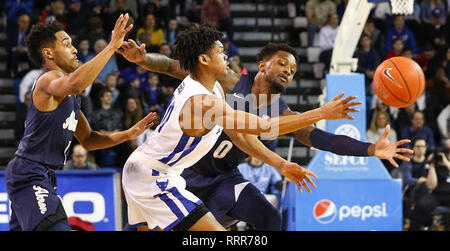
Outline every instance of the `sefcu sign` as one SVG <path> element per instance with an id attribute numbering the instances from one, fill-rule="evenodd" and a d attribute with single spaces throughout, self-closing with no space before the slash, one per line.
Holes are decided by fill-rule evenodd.
<path id="1" fill-rule="evenodd" d="M 333 153 L 317 150 L 307 167 L 317 175 L 318 179 L 314 180 L 317 186 L 310 195 L 304 193 L 300 195 L 295 184 L 289 184 L 286 191 L 286 195 L 283 201 L 284 215 L 287 220 L 286 226 L 287 230 L 301 230 L 312 231 L 331 230 L 335 231 L 344 230 L 350 231 L 355 230 L 402 230 L 402 204 L 401 181 L 392 179 L 390 175 L 380 160 L 375 157 L 341 156 Z M 364 74 L 349 74 L 345 75 L 326 75 L 327 90 L 327 102 L 344 91 L 346 96 L 356 96 L 363 104 L 357 107 L 361 112 L 351 115 L 356 118 L 352 120 L 340 120 L 326 121 L 326 131 L 339 135 L 344 135 L 365 142 L 366 124 Z"/>
<path id="2" fill-rule="evenodd" d="M 96 230 L 105 231 L 122 230 L 120 186 L 119 173 L 112 169 L 102 169 L 93 171 L 89 170 L 56 171 L 58 188 L 57 191 L 63 202 L 64 208 L 68 217 L 75 216 L 80 217 L 82 220 L 92 222 Z M 0 231 L 5 231 L 9 230 L 9 223 L 11 212 L 10 204 L 4 178 L 4 172 L 0 172 Z"/>

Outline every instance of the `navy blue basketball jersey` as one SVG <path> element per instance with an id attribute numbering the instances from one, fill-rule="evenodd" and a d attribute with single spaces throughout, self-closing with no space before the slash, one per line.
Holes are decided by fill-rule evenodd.
<path id="1" fill-rule="evenodd" d="M 236 146 L 234 146 L 230 138 L 223 132 L 222 132 L 212 149 L 195 164 L 191 168 L 206 176 L 214 176 L 221 173 L 232 170 L 238 166 L 248 155 L 242 151 Z M 280 116 L 288 107 L 286 103 L 280 98 L 272 102 L 270 105 L 258 108 L 253 105 L 251 95 L 254 78 L 250 77 L 247 75 L 242 75 L 239 81 L 233 89 L 227 96 L 227 103 L 236 110 L 242 110 L 259 116 L 263 118 Z M 262 141 L 266 146 L 272 142 L 270 141 Z M 245 101 L 244 106 L 241 100 Z"/>
<path id="2" fill-rule="evenodd" d="M 39 111 L 35 106 L 32 98 L 31 98 L 26 117 L 24 135 L 20 142 L 15 155 L 44 164 L 54 166 L 64 166 L 66 159 L 68 150 L 78 123 L 78 117 L 80 112 L 81 102 L 81 97 L 78 95 L 67 95 L 55 110 L 46 112 Z M 35 85 L 31 91 L 33 93 Z"/>

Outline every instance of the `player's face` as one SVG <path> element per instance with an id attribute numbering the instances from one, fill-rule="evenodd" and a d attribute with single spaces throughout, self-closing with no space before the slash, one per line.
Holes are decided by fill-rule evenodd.
<path id="1" fill-rule="evenodd" d="M 284 91 L 292 81 L 293 78 L 297 70 L 297 64 L 295 58 L 291 53 L 284 51 L 277 51 L 269 60 L 259 63 L 259 70 L 263 72 L 265 76 L 265 80 L 271 84 L 271 93 L 275 94 L 284 92 Z"/>
<path id="2" fill-rule="evenodd" d="M 55 64 L 67 73 L 70 73 L 76 70 L 81 64 L 81 63 L 76 56 L 77 52 L 76 48 L 72 44 L 72 40 L 67 33 L 63 31 L 60 31 L 54 34 L 57 39 L 55 42 L 54 55 Z"/>
<path id="3" fill-rule="evenodd" d="M 220 41 L 216 41 L 212 49 L 210 50 L 209 55 L 211 62 L 209 66 L 212 72 L 214 72 L 218 79 L 219 79 L 226 76 L 228 71 L 228 63 L 226 54 L 224 53 L 224 49 L 223 45 Z"/>

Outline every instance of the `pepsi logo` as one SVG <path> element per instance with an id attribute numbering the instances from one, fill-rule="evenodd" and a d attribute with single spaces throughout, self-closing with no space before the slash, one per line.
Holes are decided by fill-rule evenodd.
<path id="1" fill-rule="evenodd" d="M 319 223 L 323 224 L 327 224 L 331 222 L 336 218 L 337 214 L 337 207 L 332 201 L 325 199 L 319 201 L 314 205 L 313 212 L 314 217 Z"/>

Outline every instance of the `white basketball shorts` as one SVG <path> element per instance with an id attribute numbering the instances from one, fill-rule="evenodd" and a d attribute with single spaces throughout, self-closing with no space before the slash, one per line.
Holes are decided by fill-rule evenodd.
<path id="1" fill-rule="evenodd" d="M 209 212 L 200 199 L 185 189 L 186 183 L 179 173 L 174 172 L 170 172 L 160 168 L 162 163 L 156 160 L 151 160 L 143 152 L 135 151 L 130 156 L 124 166 L 122 178 L 122 184 L 128 207 L 128 218 L 129 224 L 134 224 L 147 222 L 149 228 L 154 229 L 158 227 L 164 230 L 179 230 L 183 231 L 187 230 L 204 215 Z M 158 170 L 152 167 L 152 162 L 154 166 L 159 166 Z"/>

